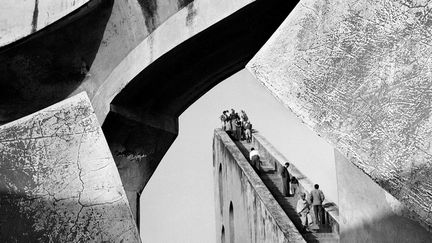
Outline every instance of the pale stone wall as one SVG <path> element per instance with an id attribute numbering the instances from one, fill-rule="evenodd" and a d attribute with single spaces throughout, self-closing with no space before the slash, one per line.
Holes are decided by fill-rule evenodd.
<path id="1" fill-rule="evenodd" d="M 224 131 L 216 129 L 213 142 L 213 159 L 215 187 L 216 223 L 217 242 L 230 242 L 230 235 L 234 235 L 235 242 L 305 242 L 303 238 L 291 221 L 276 201 L 240 151 Z M 230 228 L 230 202 L 233 206 L 233 216 L 232 228 Z M 224 227 L 224 239 L 220 238 Z"/>
<path id="2" fill-rule="evenodd" d="M 406 216 L 415 219 L 431 231 L 432 225 L 432 174 L 431 139 L 432 135 L 431 112 L 432 77 L 430 70 L 431 65 L 432 41 L 430 37 L 431 13 L 432 3 L 420 1 L 353 1 L 302 0 L 272 37 L 248 65 L 248 69 L 283 103 L 315 131 L 349 156 L 350 160 L 392 195 L 406 205 L 410 210 Z"/>
<path id="3" fill-rule="evenodd" d="M 0 242 L 141 242 L 118 171 L 88 98 L 84 92 L 38 112 L 3 126 L 0 129 Z"/>

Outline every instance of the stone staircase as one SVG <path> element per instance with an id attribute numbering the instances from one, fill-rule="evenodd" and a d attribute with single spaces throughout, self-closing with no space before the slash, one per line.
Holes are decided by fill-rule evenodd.
<path id="1" fill-rule="evenodd" d="M 282 182 L 280 177 L 272 164 L 260 153 L 261 164 L 262 170 L 259 174 L 259 176 L 263 182 L 267 187 L 275 199 L 281 207 L 297 228 L 307 242 L 325 242 L 323 243 L 332 242 L 339 242 L 339 233 L 333 233 L 331 228 L 327 225 L 314 225 L 308 228 L 312 232 L 303 232 L 302 228 L 301 220 L 296 211 L 296 207 L 298 199 L 299 199 L 298 195 L 294 196 L 288 197 L 283 196 L 281 190 L 282 186 L 281 185 Z M 249 162 L 249 152 L 253 144 L 242 141 L 234 141 L 237 146 Z"/>

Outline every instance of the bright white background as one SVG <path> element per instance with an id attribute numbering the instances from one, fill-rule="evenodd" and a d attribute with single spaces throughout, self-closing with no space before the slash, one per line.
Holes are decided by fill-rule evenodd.
<path id="1" fill-rule="evenodd" d="M 333 149 L 313 132 L 302 124 L 297 118 L 284 107 L 246 70 L 242 70 L 216 86 L 187 109 L 179 118 L 179 135 L 159 165 L 143 192 L 141 198 L 141 235 L 143 242 L 147 243 L 201 243 L 206 242 L 211 243 L 216 241 L 214 206 L 212 155 L 212 141 L 214 128 L 220 127 L 219 117 L 222 111 L 233 108 L 237 111 L 244 109 L 252 122 L 255 129 L 259 130 L 270 142 L 305 174 L 315 182 L 320 184 L 321 188 L 327 196 L 337 202 L 336 178 L 333 158 Z"/>

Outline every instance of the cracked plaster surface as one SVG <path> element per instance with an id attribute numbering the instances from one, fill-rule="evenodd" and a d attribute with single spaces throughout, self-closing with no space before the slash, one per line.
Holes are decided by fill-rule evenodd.
<path id="1" fill-rule="evenodd" d="M 303 122 L 346 154 L 350 160 L 410 210 L 404 213 L 418 221 L 431 231 L 432 223 L 432 104 L 432 59 L 432 1 L 386 0 L 349 1 L 302 0 L 297 6 L 274 35 L 251 61 L 247 67 L 270 91 L 278 99 L 296 114 Z"/>
<path id="2" fill-rule="evenodd" d="M 118 172 L 103 134 L 90 103 L 84 92 L 73 97 L 26 117 L 0 127 L 0 239 L 4 242 L 14 241 L 23 242 L 140 242 L 139 236 Z"/>

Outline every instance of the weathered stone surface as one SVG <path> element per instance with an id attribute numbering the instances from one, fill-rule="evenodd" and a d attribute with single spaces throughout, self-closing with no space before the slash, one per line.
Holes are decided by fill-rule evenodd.
<path id="1" fill-rule="evenodd" d="M 88 98 L 84 92 L 73 97 L 26 117 L 0 127 L 0 228 L 0 241 L 7 242 L 140 242 L 139 237 L 116 166 Z"/>
<path id="2" fill-rule="evenodd" d="M 248 65 L 249 70 L 283 103 L 297 114 L 307 125 L 327 139 L 343 152 L 349 154 L 350 160 L 394 196 L 409 207 L 414 215 L 409 215 L 428 227 L 432 227 L 432 174 L 431 137 L 432 133 L 431 114 L 431 96 L 432 92 L 431 67 L 432 40 L 431 36 L 432 4 L 428 1 L 379 1 L 375 0 L 363 1 L 339 1 L 306 0 L 301 1 L 275 34 Z"/>
<path id="3" fill-rule="evenodd" d="M 291 242 L 305 242 L 302 236 L 275 199 L 238 148 L 225 132 L 216 128 L 213 141 L 213 160 L 215 187 L 216 224 L 218 237 L 216 242 L 278 242 L 282 243 Z"/>

